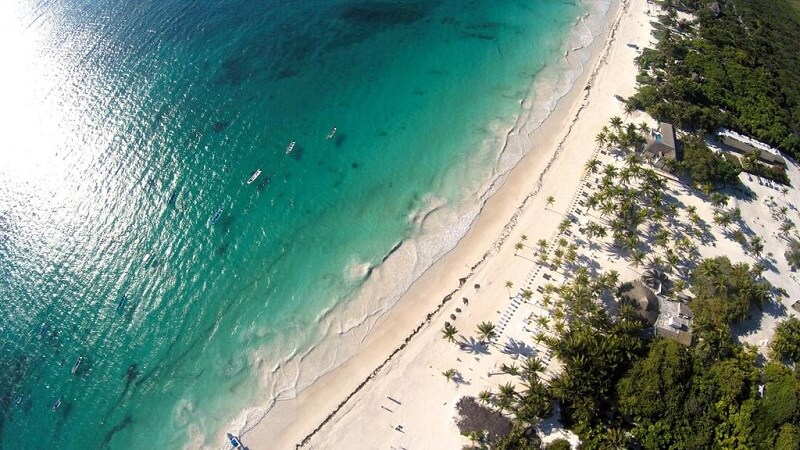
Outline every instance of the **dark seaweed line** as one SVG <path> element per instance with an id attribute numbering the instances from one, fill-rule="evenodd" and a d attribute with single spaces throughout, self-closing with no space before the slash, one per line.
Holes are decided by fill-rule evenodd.
<path id="1" fill-rule="evenodd" d="M 473 274 L 476 268 L 480 266 L 488 257 L 490 253 L 486 252 L 478 262 L 471 267 L 469 275 L 459 279 L 459 286 L 443 297 L 441 302 L 432 311 L 428 313 L 423 321 L 412 330 L 408 336 L 404 339 L 403 343 L 394 349 L 385 360 L 372 371 L 351 393 L 347 395 L 327 417 L 296 446 L 296 450 L 308 444 L 312 437 L 324 427 L 345 405 L 350 399 L 364 388 L 393 358 L 397 354 L 404 349 L 417 334 L 426 326 L 430 324 L 432 320 L 463 286 L 466 282 Z"/>
<path id="2" fill-rule="evenodd" d="M 364 388 L 393 358 L 397 354 L 405 348 L 410 342 L 425 326 L 430 324 L 433 317 L 439 313 L 442 309 L 474 274 L 476 268 L 480 267 L 488 257 L 498 252 L 516 225 L 519 217 L 526 208 L 530 200 L 538 194 L 543 185 L 544 178 L 562 151 L 566 140 L 583 111 L 587 107 L 592 84 L 601 68 L 606 65 L 611 48 L 611 44 L 616 40 L 616 34 L 620 21 L 628 7 L 628 0 L 621 0 L 617 17 L 612 25 L 604 48 L 587 81 L 585 91 L 580 105 L 568 127 L 565 136 L 561 139 L 553 156 L 540 174 L 534 189 L 525 197 L 502 231 L 500 237 L 495 241 L 490 250 L 484 253 L 480 260 L 471 267 L 468 276 L 459 279 L 459 286 L 443 297 L 442 301 L 431 312 L 427 313 L 426 317 L 404 340 L 402 344 L 395 348 L 385 360 L 379 365 L 350 393 L 338 404 L 330 414 L 295 447 L 297 449 L 304 447 L 347 403 L 354 396 Z"/>

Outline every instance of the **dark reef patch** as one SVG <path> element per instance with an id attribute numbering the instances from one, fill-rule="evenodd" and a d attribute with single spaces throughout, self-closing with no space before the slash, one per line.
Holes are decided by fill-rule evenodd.
<path id="1" fill-rule="evenodd" d="M 404 4 L 400 3 L 373 3 L 361 2 L 344 7 L 339 17 L 343 20 L 361 25 L 371 25 L 392 26 L 412 24 L 425 18 L 428 14 L 430 6 L 428 4 L 433 2 L 417 2 Z"/>
<path id="2" fill-rule="evenodd" d="M 219 133 L 224 131 L 229 127 L 230 123 L 230 122 L 222 120 L 213 123 L 212 127 L 215 132 Z"/>

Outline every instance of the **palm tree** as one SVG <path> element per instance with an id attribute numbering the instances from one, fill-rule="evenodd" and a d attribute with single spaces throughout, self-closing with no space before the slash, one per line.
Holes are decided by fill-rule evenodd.
<path id="1" fill-rule="evenodd" d="M 715 215 L 714 219 L 714 223 L 726 230 L 732 223 L 732 219 L 730 215 L 726 213 L 723 214 Z"/>
<path id="2" fill-rule="evenodd" d="M 493 339 L 497 336 L 494 325 L 490 322 L 485 321 L 480 323 L 477 327 L 477 334 L 481 342 L 489 341 Z"/>
<path id="3" fill-rule="evenodd" d="M 455 378 L 456 374 L 457 373 L 455 369 L 451 368 L 442 372 L 442 375 L 446 378 L 448 382 L 451 381 Z"/>
<path id="4" fill-rule="evenodd" d="M 591 222 L 587 225 L 591 231 L 592 235 L 591 237 L 596 237 L 603 238 L 607 235 L 607 231 L 605 227 L 595 222 Z"/>
<path id="5" fill-rule="evenodd" d="M 717 294 L 723 297 L 727 296 L 728 292 L 728 286 L 726 277 L 719 276 L 712 280 L 712 286 Z"/>
<path id="6" fill-rule="evenodd" d="M 612 147 L 619 143 L 620 141 L 619 137 L 616 134 L 612 133 L 610 134 L 609 134 L 606 141 L 607 141 L 607 146 Z"/>
<path id="7" fill-rule="evenodd" d="M 543 253 L 546 251 L 548 244 L 547 240 L 543 239 L 541 239 L 537 241 L 538 251 L 539 253 Z"/>
<path id="8" fill-rule="evenodd" d="M 505 384 L 498 386 L 498 397 L 503 398 L 507 398 L 513 400 L 516 396 L 516 391 L 513 385 L 509 382 L 505 383 Z"/>
<path id="9" fill-rule="evenodd" d="M 615 178 L 616 177 L 618 172 L 616 166 L 612 164 L 608 164 L 604 166 L 603 174 L 611 178 Z"/>
<path id="10" fill-rule="evenodd" d="M 553 205 L 555 201 L 555 197 L 551 195 L 552 196 L 548 196 L 546 200 L 548 209 L 549 208 Z"/>
<path id="11" fill-rule="evenodd" d="M 640 163 L 640 158 L 636 153 L 632 153 L 626 157 L 626 165 L 634 174 L 638 171 Z"/>
<path id="12" fill-rule="evenodd" d="M 612 269 L 607 272 L 606 271 L 604 275 L 606 286 L 609 288 L 616 286 L 619 281 L 620 275 L 618 271 Z"/>
<path id="13" fill-rule="evenodd" d="M 457 329 L 451 324 L 449 322 L 445 323 L 445 325 L 443 331 L 442 329 L 443 338 L 453 343 L 455 343 L 456 342 L 455 337 L 457 333 Z"/>
<path id="14" fill-rule="evenodd" d="M 619 132 L 621 128 L 623 123 L 622 119 L 618 116 L 615 116 L 610 119 L 610 123 L 612 127 L 613 128 L 614 128 L 616 132 Z"/>
<path id="15" fill-rule="evenodd" d="M 619 176 L 620 184 L 623 186 L 628 186 L 632 177 L 633 177 L 633 171 L 628 168 L 627 168 L 620 170 Z"/>
<path id="16" fill-rule="evenodd" d="M 562 234 L 568 230 L 571 226 L 573 222 L 569 219 L 565 218 L 560 223 L 558 229 L 559 229 L 559 233 Z"/>
<path id="17" fill-rule="evenodd" d="M 540 253 L 538 259 L 538 263 L 541 265 L 545 265 L 547 262 L 548 258 L 546 253 Z"/>
<path id="18" fill-rule="evenodd" d="M 595 140 L 599 147 L 601 147 L 605 145 L 607 141 L 607 135 L 605 132 L 601 132 L 596 135 Z"/>
<path id="19" fill-rule="evenodd" d="M 663 259 L 658 255 L 654 255 L 649 260 L 647 265 L 650 270 L 658 271 L 662 271 L 663 269 Z"/>
<path id="20" fill-rule="evenodd" d="M 543 362 L 538 358 L 534 357 L 529 357 L 524 359 L 522 365 L 522 370 L 524 375 L 526 379 L 530 380 L 534 380 L 538 379 L 538 375 L 545 370 L 545 366 Z"/>
<path id="21" fill-rule="evenodd" d="M 633 107 L 633 105 L 627 102 L 626 102 L 624 106 L 624 112 L 626 116 L 626 117 L 630 117 L 630 115 L 637 109 Z"/>
<path id="22" fill-rule="evenodd" d="M 711 194 L 710 198 L 711 202 L 714 207 L 719 208 L 723 207 L 727 205 L 728 200 L 727 196 L 718 192 L 715 192 Z"/>
<path id="23" fill-rule="evenodd" d="M 631 264 L 635 267 L 639 267 L 637 266 L 641 265 L 645 258 L 645 254 L 642 252 L 638 250 L 634 249 L 631 253 Z"/>
<path id="24" fill-rule="evenodd" d="M 669 264 L 671 268 L 677 268 L 678 263 L 680 262 L 680 258 L 678 254 L 671 249 L 668 249 L 666 255 L 666 259 Z"/>
<path id="25" fill-rule="evenodd" d="M 717 277 L 721 273 L 721 269 L 717 261 L 713 259 L 704 259 L 700 264 L 697 269 L 704 277 L 710 278 Z"/>
<path id="26" fill-rule="evenodd" d="M 536 320 L 537 324 L 541 326 L 543 328 L 547 328 L 549 323 L 549 320 L 547 316 L 538 316 Z"/>
<path id="27" fill-rule="evenodd" d="M 528 236 L 526 234 L 522 234 L 520 238 L 522 242 L 526 241 L 528 238 Z"/>
<path id="28" fill-rule="evenodd" d="M 585 166 L 585 170 L 590 173 L 594 174 L 597 173 L 598 169 L 601 165 L 601 163 L 597 158 L 593 157 L 586 162 Z"/>
<path id="29" fill-rule="evenodd" d="M 511 281 L 506 281 L 505 283 L 505 287 L 508 289 L 509 293 L 509 298 L 513 297 L 512 296 L 511 291 L 512 286 L 513 288 L 513 282 Z"/>
<path id="30" fill-rule="evenodd" d="M 761 277 L 766 268 L 762 263 L 758 262 L 755 262 L 752 267 L 752 271 L 756 276 L 757 277 Z"/>
<path id="31" fill-rule="evenodd" d="M 571 265 L 574 264 L 577 258 L 577 247 L 573 244 L 574 245 L 569 246 L 567 250 L 566 254 L 564 258 L 567 263 Z"/>
<path id="32" fill-rule="evenodd" d="M 514 245 L 515 250 L 515 256 L 516 256 L 518 251 L 522 250 L 524 247 L 523 243 L 521 242 L 519 242 Z"/>
<path id="33" fill-rule="evenodd" d="M 514 362 L 510 365 L 503 363 L 501 366 L 500 370 L 504 373 L 514 376 L 517 376 L 519 373 L 519 368 Z"/>
<path id="34" fill-rule="evenodd" d="M 638 127 L 640 132 L 644 135 L 648 134 L 650 130 L 650 128 L 647 123 L 643 121 L 643 122 L 640 123 Z"/>
<path id="35" fill-rule="evenodd" d="M 731 217 L 734 221 L 738 221 L 742 219 L 742 215 L 740 207 L 736 206 L 729 211 L 729 213 Z"/>
<path id="36" fill-rule="evenodd" d="M 492 398 L 492 394 L 491 391 L 487 390 L 482 390 L 478 395 L 478 399 L 483 403 L 487 405 L 491 402 Z"/>
<path id="37" fill-rule="evenodd" d="M 751 250 L 756 257 L 760 257 L 764 247 L 763 241 L 761 237 L 756 235 L 751 238 L 750 242 L 750 246 Z"/>
<path id="38" fill-rule="evenodd" d="M 626 125 L 625 130 L 626 137 L 630 142 L 632 145 L 638 136 L 637 131 L 637 127 L 634 123 L 630 123 Z"/>
<path id="39" fill-rule="evenodd" d="M 661 228 L 655 235 L 654 244 L 659 247 L 666 248 L 669 244 L 669 232 L 665 229 Z"/>
<path id="40" fill-rule="evenodd" d="M 531 299 L 533 295 L 533 293 L 532 291 L 528 289 L 524 289 L 521 295 L 523 299 L 527 301 Z"/>

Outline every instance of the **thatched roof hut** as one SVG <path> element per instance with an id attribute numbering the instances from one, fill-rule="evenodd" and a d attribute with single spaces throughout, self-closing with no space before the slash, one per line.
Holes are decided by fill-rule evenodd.
<path id="1" fill-rule="evenodd" d="M 658 298 L 652 290 L 643 284 L 641 280 L 637 280 L 625 284 L 623 289 L 620 293 L 623 302 L 628 302 L 633 305 L 638 316 L 642 318 L 649 326 L 653 326 L 657 321 L 659 314 L 659 305 Z"/>

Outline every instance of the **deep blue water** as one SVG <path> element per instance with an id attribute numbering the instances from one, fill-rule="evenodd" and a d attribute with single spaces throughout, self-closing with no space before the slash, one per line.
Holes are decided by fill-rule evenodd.
<path id="1" fill-rule="evenodd" d="M 348 301 L 367 279 L 352 267 L 378 264 L 394 245 L 418 231 L 410 217 L 427 207 L 431 197 L 454 207 L 466 201 L 465 186 L 482 185 L 493 172 L 493 157 L 473 159 L 479 151 L 497 151 L 500 139 L 492 125 L 513 123 L 534 75 L 563 52 L 564 37 L 584 9 L 578 3 L 529 0 L 319 1 L 201 1 L 67 0 L 47 2 L 12 0 L 0 4 L 0 38 L 4 41 L 0 165 L 0 416 L 0 448 L 17 448 L 22 438 L 36 448 L 128 448 L 179 447 L 186 444 L 220 446 L 219 433 L 243 409 L 277 393 L 263 392 L 274 364 L 306 350 L 326 336 L 317 325 L 321 312 Z M 257 168 L 263 172 L 252 185 L 245 182 Z"/>

